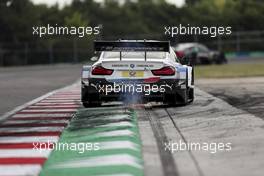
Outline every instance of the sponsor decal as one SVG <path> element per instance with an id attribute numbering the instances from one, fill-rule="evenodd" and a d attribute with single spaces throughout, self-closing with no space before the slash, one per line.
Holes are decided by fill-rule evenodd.
<path id="1" fill-rule="evenodd" d="M 136 66 L 134 64 L 130 64 L 130 67 L 133 68 Z"/>
<path id="2" fill-rule="evenodd" d="M 184 67 L 176 67 L 176 70 L 179 72 L 185 72 L 186 70 L 186 68 Z"/>

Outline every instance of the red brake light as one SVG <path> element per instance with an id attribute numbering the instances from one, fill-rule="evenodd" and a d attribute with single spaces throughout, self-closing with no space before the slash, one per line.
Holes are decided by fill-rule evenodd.
<path id="1" fill-rule="evenodd" d="M 113 70 L 104 68 L 105 67 L 99 66 L 95 66 L 97 67 L 93 68 L 92 73 L 94 75 L 111 75 L 113 72 Z"/>
<path id="2" fill-rule="evenodd" d="M 175 69 L 171 67 L 167 66 L 168 67 L 164 67 L 160 69 L 156 70 L 152 70 L 153 75 L 158 76 L 170 76 L 175 74 Z"/>

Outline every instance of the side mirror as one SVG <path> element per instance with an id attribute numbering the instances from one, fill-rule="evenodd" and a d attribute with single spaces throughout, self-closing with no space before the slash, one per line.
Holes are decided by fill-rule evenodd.
<path id="1" fill-rule="evenodd" d="M 90 59 L 90 60 L 94 62 L 98 60 L 98 57 L 95 56 Z"/>

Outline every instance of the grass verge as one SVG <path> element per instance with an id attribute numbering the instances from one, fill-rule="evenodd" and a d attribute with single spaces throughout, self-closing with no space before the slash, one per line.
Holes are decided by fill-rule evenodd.
<path id="1" fill-rule="evenodd" d="M 199 66 L 195 66 L 195 77 L 198 78 L 226 78 L 243 77 L 247 77 L 264 76 L 264 63 L 260 63 L 256 64 L 235 64 L 217 65 Z"/>

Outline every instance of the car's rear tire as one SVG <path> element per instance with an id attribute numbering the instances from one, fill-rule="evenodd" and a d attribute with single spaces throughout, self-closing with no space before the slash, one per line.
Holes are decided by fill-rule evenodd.
<path id="1" fill-rule="evenodd" d="M 177 101 L 176 95 L 172 94 L 173 95 L 168 96 L 167 100 L 164 102 L 168 104 L 168 106 L 172 106 L 173 107 L 177 105 L 178 104 Z"/>
<path id="2" fill-rule="evenodd" d="M 188 89 L 186 89 L 182 95 L 181 93 L 181 100 L 178 104 L 183 106 L 188 104 Z"/>
<path id="3" fill-rule="evenodd" d="M 85 102 L 82 103 L 85 108 L 87 108 L 91 107 L 90 104 L 91 103 Z"/>
<path id="4" fill-rule="evenodd" d="M 189 91 L 185 90 L 180 93 L 178 92 L 174 94 L 170 94 L 166 96 L 166 101 L 165 101 L 168 105 L 173 107 L 174 106 L 182 106 L 188 104 L 188 92 Z"/>
<path id="5" fill-rule="evenodd" d="M 96 94 L 89 94 L 87 93 L 83 95 L 82 99 L 82 103 L 85 108 L 94 107 L 102 106 L 101 105 L 102 102 L 99 100 L 99 96 Z"/>
<path id="6" fill-rule="evenodd" d="M 81 96 L 82 103 L 85 108 L 94 107 L 100 106 L 102 102 L 100 101 L 99 94 L 92 92 L 94 93 L 90 93 L 89 88 L 87 87 L 83 88 L 82 89 L 82 98 Z"/>
<path id="7" fill-rule="evenodd" d="M 99 101 L 91 101 L 93 102 L 90 101 L 88 102 L 84 102 L 82 103 L 85 108 L 96 107 L 97 107 L 101 106 L 101 102 Z"/>
<path id="8" fill-rule="evenodd" d="M 175 94 L 170 95 L 166 97 L 169 106 L 178 106 L 176 105 L 182 106 L 187 105 L 189 102 L 190 92 L 190 88 L 188 86 L 188 72 L 186 69 L 186 78 L 185 85 L 186 85 L 185 89 L 178 90 L 177 93 L 175 90 Z"/>
<path id="9" fill-rule="evenodd" d="M 189 103 L 190 103 L 194 101 L 194 88 L 190 88 L 189 93 Z"/>

